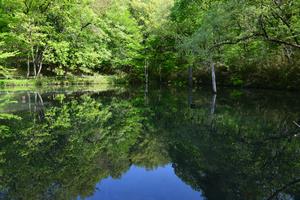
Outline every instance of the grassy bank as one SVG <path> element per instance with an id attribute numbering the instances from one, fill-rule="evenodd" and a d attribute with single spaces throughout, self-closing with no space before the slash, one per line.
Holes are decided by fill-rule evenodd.
<path id="1" fill-rule="evenodd" d="M 0 87 L 15 86 L 60 86 L 79 85 L 83 85 L 104 84 L 115 84 L 119 83 L 124 82 L 125 79 L 121 77 L 117 76 L 99 75 L 95 76 L 90 76 L 80 77 L 76 76 L 58 77 L 51 77 L 29 78 L 22 78 L 4 79 L 0 79 Z"/>
<path id="2" fill-rule="evenodd" d="M 27 86 L 15 86 L 9 87 L 11 86 L 5 87 L 0 87 L 0 97 L 1 99 L 1 95 L 8 95 L 6 94 L 12 95 L 20 93 L 20 94 L 27 93 L 36 93 L 34 92 L 43 93 L 49 93 L 53 92 L 57 93 L 61 92 L 62 93 L 68 92 L 66 93 L 81 92 L 87 93 L 90 92 L 95 92 L 112 91 L 112 90 L 116 91 L 120 91 L 124 90 L 124 89 L 123 85 L 103 84 L 94 84 L 90 85 L 71 85 L 65 86 L 55 85 L 50 87 L 46 86 L 45 87 Z"/>

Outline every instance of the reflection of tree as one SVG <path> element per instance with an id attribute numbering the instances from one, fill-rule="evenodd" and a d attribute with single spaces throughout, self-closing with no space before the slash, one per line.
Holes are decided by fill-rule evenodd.
<path id="1" fill-rule="evenodd" d="M 11 162 L 4 162 L 0 167 L 3 177 L 0 182 L 1 188 L 7 198 L 46 199 L 68 199 L 75 198 L 79 195 L 85 197 L 91 195 L 97 182 L 106 177 L 111 176 L 118 179 L 133 163 L 149 168 L 153 168 L 163 163 L 168 163 L 167 159 L 161 155 L 159 151 L 163 146 L 149 134 L 147 138 L 140 135 L 150 128 L 143 110 L 133 105 L 137 99 L 132 101 L 115 98 L 105 103 L 100 103 L 87 95 L 77 96 L 56 95 L 53 106 L 48 108 L 43 105 L 42 97 L 35 93 L 30 99 L 33 107 L 31 112 L 21 112 L 23 120 L 19 122 L 11 121 L 7 123 L 11 130 L 10 136 L 1 142 L 1 148 L 5 159 Z M 44 112 L 43 118 L 39 118 L 41 108 Z"/>
<path id="2" fill-rule="evenodd" d="M 6 125 L 5 126 L 5 122 L 12 121 L 17 121 L 21 119 L 20 117 L 16 115 L 11 113 L 1 112 L 0 113 L 0 138 L 3 138 L 7 136 L 11 133 L 10 131 L 10 127 Z M 13 99 L 11 95 L 8 94 L 6 95 L 1 96 L 0 103 L 0 111 L 2 110 L 9 105 L 12 105 L 16 103 Z"/>
<path id="3" fill-rule="evenodd" d="M 72 183 L 78 176 L 75 175 L 81 170 L 87 170 L 83 163 L 89 161 L 93 155 L 88 155 L 94 150 L 85 140 L 93 136 L 93 129 L 88 127 L 87 120 L 92 120 L 103 112 L 96 112 L 97 106 L 91 102 L 84 102 L 87 104 L 82 104 L 76 101 L 72 101 L 67 105 L 52 108 L 46 111 L 44 121 L 34 121 L 25 114 L 22 123 L 11 123 L 12 133 L 10 138 L 2 142 L 2 147 L 4 147 L 6 160 L 10 160 L 1 167 L 5 176 L 1 181 L 1 185 L 4 185 L 9 195 L 9 198 L 14 198 L 19 199 L 21 194 L 26 199 L 41 199 L 46 195 L 55 195 L 58 191 L 65 190 L 64 186 L 68 181 L 69 192 L 72 187 Z M 78 186 L 85 180 L 75 182 Z M 78 111 L 87 111 L 79 116 Z M 68 192 L 64 191 L 66 196 L 67 198 Z M 82 167 L 82 169 L 74 167 Z"/>
<path id="4" fill-rule="evenodd" d="M 3 176 L 0 181 L 1 190 L 7 195 L 7 198 L 17 199 L 21 198 L 30 199 L 72 199 L 79 195 L 84 197 L 92 194 L 95 186 L 98 181 L 109 176 L 118 177 L 129 168 L 132 163 L 131 157 L 138 161 L 138 156 L 130 155 L 134 153 L 132 149 L 137 147 L 142 139 L 140 135 L 143 131 L 143 127 L 142 123 L 145 119 L 140 110 L 132 106 L 130 102 L 115 99 L 105 105 L 98 102 L 87 96 L 82 96 L 78 99 L 73 97 L 66 97 L 62 95 L 57 95 L 55 106 L 45 110 L 44 116 L 43 120 L 36 121 L 32 120 L 30 113 L 21 113 L 23 117 L 22 123 L 11 121 L 8 124 L 11 129 L 11 135 L 1 142 L 1 147 L 3 156 L 8 162 L 0 164 L 0 170 Z M 155 164 L 162 162 L 156 161 Z"/>
<path id="5" fill-rule="evenodd" d="M 273 196 L 279 196 L 288 193 L 292 194 L 296 192 L 299 187 L 299 181 L 300 168 L 299 164 L 300 156 L 299 152 L 300 142 L 298 137 L 296 137 L 297 131 L 291 123 L 293 118 L 298 118 L 297 114 L 293 116 L 291 113 L 287 114 L 285 109 L 261 108 L 261 104 L 255 105 L 247 105 L 237 99 L 232 102 L 226 102 L 221 98 L 218 104 L 218 110 L 214 115 L 213 128 L 211 125 L 209 99 L 207 96 L 201 96 L 194 98 L 194 102 L 198 101 L 198 105 L 208 105 L 207 108 L 198 106 L 197 109 L 189 109 L 188 106 L 178 109 L 173 113 L 171 108 L 166 115 L 159 108 L 155 108 L 158 115 L 163 115 L 158 125 L 164 127 L 165 140 L 169 142 L 169 152 L 173 165 L 178 176 L 198 190 L 202 190 L 203 194 L 209 199 L 266 199 Z M 170 100 L 160 107 L 171 107 Z M 181 105 L 179 101 L 173 103 L 173 105 Z"/>
<path id="6" fill-rule="evenodd" d="M 132 162 L 136 165 L 144 167 L 148 169 L 151 169 L 168 164 L 170 162 L 169 158 L 168 153 L 165 147 L 164 141 L 160 141 L 160 138 L 153 134 L 145 134 L 143 138 L 141 138 L 139 144 L 133 147 L 131 157 Z"/>
<path id="7" fill-rule="evenodd" d="M 172 162 L 177 175 L 196 190 L 201 190 L 208 199 L 265 199 L 286 194 L 295 195 L 299 194 L 299 176 L 300 172 L 299 137 L 295 137 L 299 130 L 292 122 L 300 117 L 292 112 L 298 109 L 293 106 L 293 110 L 288 110 L 287 103 L 281 102 L 281 107 L 263 98 L 255 97 L 255 104 L 251 103 L 251 97 L 218 95 L 218 107 L 214 110 L 216 98 L 204 93 L 194 93 L 193 101 L 197 107 L 192 110 L 186 99 L 186 94 L 170 90 L 159 97 L 155 91 L 148 92 L 148 104 L 144 103 L 143 93 L 125 93 L 111 98 L 107 93 L 105 99 L 100 95 L 54 95 L 51 108 L 37 96 L 37 109 L 32 109 L 33 113 L 21 111 L 13 114 L 23 117 L 0 119 L 9 131 L 5 135 L 1 132 L 0 192 L 6 199 L 73 199 L 79 196 L 86 197 L 93 193 L 96 183 L 109 176 L 119 178 L 133 164 L 150 169 Z M 35 105 L 35 94 L 31 98 L 32 107 Z M 43 109 L 43 115 L 39 114 L 39 108 Z"/>

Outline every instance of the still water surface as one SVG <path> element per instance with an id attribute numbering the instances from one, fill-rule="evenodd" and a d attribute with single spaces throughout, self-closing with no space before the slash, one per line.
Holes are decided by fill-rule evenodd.
<path id="1" fill-rule="evenodd" d="M 300 200 L 300 126 L 300 98 L 298 94 L 269 91 L 246 91 L 225 89 L 216 96 L 204 89 L 194 90 L 168 88 L 150 89 L 148 93 L 141 89 L 128 89 L 118 88 L 102 90 L 92 89 L 81 90 L 61 88 L 49 90 L 45 89 L 14 91 L 0 91 L 0 199 L 23 199 L 27 200 L 51 199 L 66 200 L 79 199 L 124 200 L 191 200 L 244 199 L 248 200 L 265 199 Z"/>

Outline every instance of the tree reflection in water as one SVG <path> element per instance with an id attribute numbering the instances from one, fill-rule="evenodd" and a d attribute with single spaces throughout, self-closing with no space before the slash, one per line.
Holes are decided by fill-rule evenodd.
<path id="1" fill-rule="evenodd" d="M 177 176 L 196 190 L 201 192 L 208 200 L 221 199 L 287 199 L 292 198 L 299 199 L 300 155 L 299 127 L 294 125 L 300 118 L 300 105 L 295 96 L 286 99 L 286 95 L 272 95 L 234 91 L 229 91 L 213 96 L 205 91 L 189 92 L 187 101 L 186 94 L 180 90 L 168 90 L 149 91 L 146 95 L 142 90 L 129 90 L 124 92 L 80 93 L 63 94 L 59 93 L 35 93 L 2 95 L 0 106 L 1 137 L 0 166 L 0 199 L 75 199 L 79 196 L 84 197 L 92 195 L 98 182 L 108 177 L 120 178 L 133 164 L 151 170 L 171 162 Z M 17 103 L 14 99 L 22 99 L 22 103 Z"/>

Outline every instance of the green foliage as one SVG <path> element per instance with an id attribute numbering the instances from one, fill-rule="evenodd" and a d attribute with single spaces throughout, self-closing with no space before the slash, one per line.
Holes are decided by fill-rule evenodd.
<path id="1" fill-rule="evenodd" d="M 5 61 L 9 58 L 13 57 L 17 55 L 17 52 L 6 52 L 2 50 L 3 48 L 4 42 L 0 42 L 0 77 L 10 77 L 13 73 L 14 70 L 10 68 L 2 66 L 3 63 L 5 63 Z M 2 36 L 3 35 L 0 35 L 0 40 Z"/>
<path id="2" fill-rule="evenodd" d="M 107 13 L 106 15 L 107 19 L 107 25 L 109 26 L 107 30 L 109 35 L 110 40 L 108 46 L 111 51 L 111 64 L 113 68 L 120 68 L 124 71 L 130 71 L 130 69 L 125 69 L 128 68 L 134 67 L 138 67 L 138 61 L 140 58 L 140 54 L 143 48 L 141 44 L 142 42 L 142 36 L 138 25 L 136 20 L 132 17 L 127 5 L 122 5 L 122 3 L 115 3 Z"/>
<path id="3" fill-rule="evenodd" d="M 2 46 L 0 50 L 3 57 L 14 56 L 15 59 L 9 59 L 2 62 L 4 66 L 14 66 L 24 76 L 27 69 L 27 76 L 54 75 L 73 75 L 102 73 L 111 74 L 127 73 L 130 80 L 143 80 L 146 66 L 152 79 L 159 79 L 164 81 L 175 80 L 179 82 L 186 78 L 187 67 L 194 66 L 197 81 L 204 83 L 209 79 L 207 67 L 212 62 L 216 63 L 217 77 L 221 76 L 220 83 L 226 85 L 234 83 L 233 79 L 238 76 L 241 82 L 237 85 L 290 88 L 296 88 L 298 84 L 299 65 L 300 51 L 300 37 L 299 2 L 295 0 L 286 1 L 214 0 L 88 0 L 81 1 L 73 0 L 68 1 L 28 0 L 2 0 L 0 8 L 0 26 Z M 2 74 L 9 74 L 6 67 L 1 67 Z"/>
<path id="4" fill-rule="evenodd" d="M 91 74 L 101 69 L 113 71 L 117 69 L 127 71 L 134 68 L 138 65 L 142 48 L 141 44 L 142 40 L 140 29 L 136 21 L 130 13 L 128 4 L 117 1 L 113 2 L 95 1 L 88 0 L 79 2 L 74 0 L 70 1 L 21 1 L 17 0 L 9 1 L 3 0 L 1 6 L 1 18 L 4 22 L 3 29 L 8 32 L 5 38 L 6 48 L 20 51 L 19 59 L 23 65 L 31 65 L 28 74 L 37 76 L 41 70 L 47 72 L 51 71 L 58 74 L 75 73 L 80 73 Z M 43 64 L 48 68 L 42 69 Z M 13 17 L 10 13 L 14 13 Z"/>
<path id="5" fill-rule="evenodd" d="M 241 80 L 238 85 L 256 86 L 258 84 L 263 87 L 275 86 L 280 82 L 281 87 L 288 87 L 296 79 L 291 75 L 299 72 L 298 64 L 299 58 L 299 15 L 295 14 L 299 11 L 299 4 L 295 1 L 237 1 L 233 0 L 227 1 L 195 1 L 177 0 L 172 10 L 171 18 L 172 28 L 176 30 L 177 38 L 177 50 L 183 56 L 177 57 L 179 63 L 183 59 L 189 65 L 195 65 L 197 70 L 206 73 L 204 67 L 211 62 L 217 62 L 217 67 L 218 75 L 223 76 L 219 79 L 224 79 L 223 83 L 232 84 L 236 84 L 235 76 L 239 76 Z M 258 74 L 263 75 L 268 79 L 267 84 L 260 78 Z M 227 67 L 225 76 L 223 75 L 223 66 Z M 276 76 L 272 77 L 269 73 L 274 73 L 275 69 Z M 289 81 L 284 81 L 284 76 L 288 77 Z M 282 70 L 289 67 L 288 71 Z"/>

